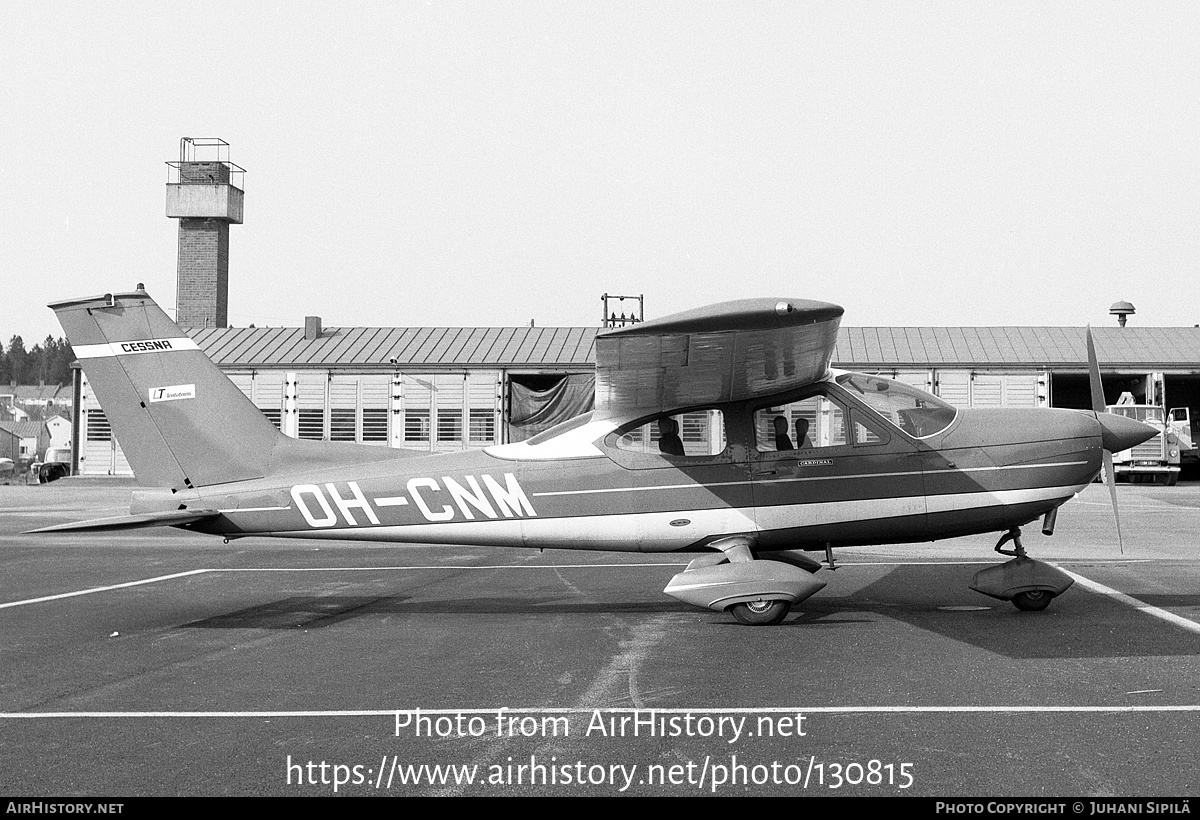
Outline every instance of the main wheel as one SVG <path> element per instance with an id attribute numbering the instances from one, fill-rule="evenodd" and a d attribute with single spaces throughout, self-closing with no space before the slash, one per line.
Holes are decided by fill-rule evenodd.
<path id="1" fill-rule="evenodd" d="M 1019 593 L 1013 596 L 1012 603 L 1019 609 L 1025 611 L 1039 611 L 1044 610 L 1055 596 L 1052 592 L 1041 590 L 1032 590 Z"/>
<path id="2" fill-rule="evenodd" d="M 740 623 L 748 625 L 772 625 L 780 623 L 786 616 L 790 608 L 790 602 L 778 600 L 760 600 L 734 604 L 728 609 Z"/>

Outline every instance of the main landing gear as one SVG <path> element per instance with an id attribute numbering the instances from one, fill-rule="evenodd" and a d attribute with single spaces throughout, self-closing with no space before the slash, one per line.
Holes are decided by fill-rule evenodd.
<path id="1" fill-rule="evenodd" d="M 710 544 L 721 553 L 707 554 L 693 560 L 684 571 L 673 577 L 663 592 L 684 602 L 716 611 L 727 611 L 742 624 L 758 626 L 778 624 L 785 618 L 792 604 L 801 601 L 823 588 L 826 582 L 813 576 L 820 564 L 797 551 L 772 552 L 772 560 L 756 559 L 751 550 L 753 539 L 748 536 L 731 536 Z"/>
<path id="2" fill-rule="evenodd" d="M 773 625 L 781 622 L 790 610 L 790 602 L 783 600 L 755 600 L 733 604 L 728 610 L 736 620 L 745 625 Z"/>
<path id="3" fill-rule="evenodd" d="M 1001 537 L 995 548 L 997 553 L 1013 556 L 1012 560 L 1000 565 L 987 568 L 977 573 L 969 587 L 983 594 L 1001 600 L 1011 601 L 1018 609 L 1025 611 L 1040 611 L 1045 609 L 1053 599 L 1067 590 L 1073 582 L 1072 578 L 1060 570 L 1046 563 L 1029 558 L 1022 545 L 1020 528 L 1014 528 Z M 1004 545 L 1010 541 L 1014 544 L 1012 549 L 1004 549 Z"/>

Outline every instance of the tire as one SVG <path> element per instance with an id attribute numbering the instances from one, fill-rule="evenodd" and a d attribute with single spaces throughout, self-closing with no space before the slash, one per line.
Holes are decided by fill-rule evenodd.
<path id="1" fill-rule="evenodd" d="M 1052 592 L 1041 590 L 1032 590 L 1019 593 L 1013 596 L 1012 603 L 1019 609 L 1023 611 L 1040 611 L 1044 610 L 1055 596 Z"/>
<path id="2" fill-rule="evenodd" d="M 785 618 L 790 609 L 790 602 L 778 600 L 762 600 L 758 601 L 739 603 L 731 606 L 727 609 L 739 623 L 753 626 L 778 624 Z"/>

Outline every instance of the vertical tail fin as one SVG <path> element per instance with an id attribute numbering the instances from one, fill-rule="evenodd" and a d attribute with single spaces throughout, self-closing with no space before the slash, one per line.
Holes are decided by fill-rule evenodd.
<path id="1" fill-rule="evenodd" d="M 157 305 L 143 290 L 60 302 L 51 304 L 138 480 L 148 486 L 163 486 L 179 489 L 261 477 L 266 475 L 273 448 L 283 436 Z"/>

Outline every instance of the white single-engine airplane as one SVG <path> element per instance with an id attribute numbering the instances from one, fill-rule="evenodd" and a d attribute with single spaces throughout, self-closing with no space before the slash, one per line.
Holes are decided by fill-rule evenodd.
<path id="1" fill-rule="evenodd" d="M 831 566 L 833 547 L 929 541 L 992 531 L 1004 533 L 995 549 L 1014 559 L 978 573 L 971 587 L 1027 610 L 1040 610 L 1072 583 L 1062 571 L 1025 556 L 1018 527 L 1044 516 L 1044 532 L 1052 532 L 1056 510 L 1097 477 L 1104 460 L 1154 435 L 1153 428 L 1106 412 L 1089 333 L 1094 412 L 1053 409 L 957 409 L 931 394 L 885 378 L 829 369 L 843 308 L 816 301 L 757 299 L 720 304 L 601 333 L 596 338 L 597 378 L 596 409 L 526 441 L 451 454 L 420 455 L 388 448 L 292 439 L 281 434 L 141 289 L 52 305 L 139 481 L 158 490 L 135 492 L 129 516 L 59 525 L 37 531 L 108 530 L 165 525 L 226 537 L 263 536 L 621 551 L 704 553 L 670 581 L 665 593 L 753 624 L 779 623 L 791 606 L 825 586 L 808 551 L 825 551 Z"/>

